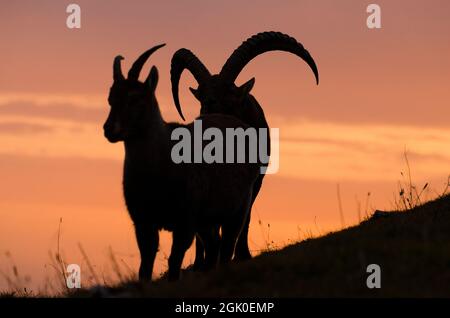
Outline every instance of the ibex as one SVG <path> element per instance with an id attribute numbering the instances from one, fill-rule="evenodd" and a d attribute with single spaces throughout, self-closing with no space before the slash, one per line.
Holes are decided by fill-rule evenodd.
<path id="1" fill-rule="evenodd" d="M 200 60 L 189 50 L 184 48 L 177 51 L 173 56 L 171 64 L 171 75 L 172 91 L 174 102 L 180 116 L 184 119 L 179 99 L 179 83 L 182 72 L 187 69 L 192 73 L 198 83 L 198 89 L 189 88 L 201 104 L 200 114 L 207 114 L 218 113 L 229 114 L 237 117 L 250 126 L 256 128 L 269 128 L 263 110 L 257 101 L 250 93 L 256 79 L 251 79 L 239 87 L 234 84 L 235 80 L 246 65 L 258 55 L 271 51 L 284 51 L 292 53 L 304 60 L 312 70 L 318 85 L 319 79 L 318 70 L 314 60 L 306 49 L 295 39 L 285 34 L 278 32 L 263 32 L 250 37 L 237 48 L 228 59 L 222 68 L 219 74 L 212 75 Z M 250 213 L 237 244 L 235 259 L 247 259 L 251 257 L 247 241 Z M 255 182 L 251 204 L 255 201 L 261 187 L 264 175 L 262 173 Z M 203 256 L 202 245 L 197 243 L 196 263 L 201 265 Z M 270 154 L 270 146 L 266 153 Z"/>
<path id="2" fill-rule="evenodd" d="M 211 264 L 217 261 L 218 237 L 215 232 L 220 226 L 222 230 L 222 240 L 220 248 L 220 262 L 226 262 L 232 259 L 237 238 L 249 211 L 254 183 L 259 173 L 258 164 L 175 164 L 171 157 L 171 149 L 175 143 L 172 139 L 172 132 L 177 128 L 184 127 L 192 133 L 194 124 L 185 125 L 174 123 L 168 123 L 163 120 L 155 94 L 158 78 L 157 68 L 153 66 L 145 82 L 140 82 L 138 78 L 143 65 L 153 52 L 164 45 L 159 45 L 143 53 L 134 63 L 128 73 L 126 80 L 121 71 L 121 56 L 115 57 L 113 65 L 113 84 L 110 90 L 108 101 L 111 107 L 110 112 L 104 126 L 104 136 L 112 143 L 124 141 L 125 151 L 123 182 L 123 188 L 126 205 L 135 227 L 136 236 L 141 258 L 139 273 L 140 280 L 151 280 L 153 265 L 159 242 L 159 230 L 164 229 L 173 232 L 173 241 L 169 261 L 169 281 L 178 279 L 184 254 L 191 244 L 195 234 L 199 235 L 205 243 L 207 261 Z M 221 114 L 199 116 L 204 129 L 214 127 L 223 131 L 227 128 L 248 127 L 236 118 Z"/>

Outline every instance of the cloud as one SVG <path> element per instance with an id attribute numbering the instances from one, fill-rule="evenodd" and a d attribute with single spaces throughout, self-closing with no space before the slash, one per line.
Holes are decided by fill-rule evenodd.
<path id="1" fill-rule="evenodd" d="M 362 141 L 340 140 L 329 138 L 305 137 L 292 137 L 289 136 L 282 138 L 282 142 L 285 141 L 287 142 L 298 143 L 302 145 L 320 145 L 324 147 L 324 149 L 331 146 L 335 146 L 340 148 L 344 150 L 353 150 L 362 151 L 367 153 L 371 153 L 382 150 L 376 145 L 368 144 Z"/>
<path id="2" fill-rule="evenodd" d="M 325 122 L 301 121 L 294 124 L 291 120 L 282 120 L 278 118 L 274 123 L 273 127 L 280 127 L 280 176 L 327 180 L 395 180 L 405 168 L 404 152 L 406 149 L 414 175 L 424 179 L 436 176 L 445 176 L 449 174 L 448 165 L 450 154 L 448 147 L 450 140 L 450 130 L 442 128 L 431 128 L 410 126 L 354 124 L 350 125 Z"/>
<path id="3" fill-rule="evenodd" d="M 54 131 L 54 128 L 47 125 L 19 122 L 2 122 L 0 125 L 0 134 L 11 134 L 15 135 L 32 134 L 36 134 L 52 132 Z"/>
<path id="4" fill-rule="evenodd" d="M 25 100 L 21 101 L 15 101 L 6 103 L 0 106 L 0 115 L 17 115 L 27 117 L 45 118 L 76 122 L 81 123 L 95 123 L 104 120 L 106 112 L 106 110 L 95 107 L 90 108 L 84 107 L 69 103 L 58 103 L 38 104 L 29 100 Z"/>
<path id="5" fill-rule="evenodd" d="M 388 180 L 395 179 L 404 166 L 403 150 L 407 149 L 416 174 L 424 177 L 448 174 L 450 132 L 449 128 L 409 125 L 356 123 L 309 120 L 301 117 L 284 116 L 270 116 L 270 127 L 280 128 L 280 170 L 278 174 L 282 176 L 320 180 Z M 119 159 L 123 157 L 123 147 L 110 145 L 103 136 L 102 125 L 108 109 L 100 106 L 101 100 L 91 103 L 71 98 L 66 101 L 47 97 L 41 100 L 29 98 L 19 99 L 13 96 L 8 99 L 0 97 L 0 116 L 8 118 L 9 123 L 0 124 L 0 133 L 2 133 L 2 152 L 7 153 L 53 157 L 73 157 Z M 40 136 L 43 132 L 52 132 L 44 139 Z"/>
<path id="6" fill-rule="evenodd" d="M 3 181 L 0 185 L 0 191 L 5 201 L 36 203 L 41 202 L 52 202 L 52 204 L 91 205 L 99 205 L 111 207 L 111 202 L 116 206 L 121 206 L 122 201 L 121 190 L 121 182 L 122 164 L 119 160 L 101 159 L 91 159 L 79 157 L 62 157 L 54 158 L 35 155 L 6 154 L 0 152 L 0 173 Z"/>

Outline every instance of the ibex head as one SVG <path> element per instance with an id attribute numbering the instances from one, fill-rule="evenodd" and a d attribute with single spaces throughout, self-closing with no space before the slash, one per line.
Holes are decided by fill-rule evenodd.
<path id="1" fill-rule="evenodd" d="M 108 102 L 110 106 L 110 112 L 104 126 L 104 134 L 108 141 L 113 142 L 123 141 L 138 137 L 145 131 L 148 120 L 152 110 L 149 105 L 157 105 L 155 95 L 155 91 L 158 81 L 158 73 L 157 68 L 153 66 L 147 78 L 144 82 L 139 82 L 139 76 L 143 66 L 152 53 L 165 45 L 163 44 L 154 47 L 143 53 L 133 64 L 128 73 L 126 80 L 121 69 L 121 64 L 122 56 L 115 57 L 113 64 L 113 77 L 114 81 L 109 93 Z"/>
<path id="2" fill-rule="evenodd" d="M 189 88 L 195 97 L 201 102 L 201 113 L 213 113 L 215 112 L 236 114 L 240 110 L 235 107 L 240 107 L 243 101 L 249 94 L 255 82 L 254 77 L 239 87 L 234 84 L 236 79 L 245 66 L 255 57 L 266 52 L 279 50 L 289 52 L 298 56 L 304 60 L 311 68 L 318 84 L 319 78 L 317 67 L 314 60 L 306 49 L 298 42 L 293 38 L 285 34 L 278 32 L 264 32 L 253 36 L 241 44 L 232 54 L 227 60 L 219 74 L 212 75 L 198 58 L 190 51 L 186 49 L 181 49 L 176 52 L 172 59 L 171 72 L 172 92 L 175 104 L 179 114 L 184 119 L 179 99 L 179 83 L 182 72 L 187 69 L 192 73 L 199 85 L 197 89 Z"/>

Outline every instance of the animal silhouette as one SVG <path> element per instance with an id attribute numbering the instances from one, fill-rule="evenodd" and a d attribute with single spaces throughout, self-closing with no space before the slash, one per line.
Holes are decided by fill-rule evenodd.
<path id="1" fill-rule="evenodd" d="M 125 154 L 123 176 L 123 188 L 126 205 L 134 226 L 141 259 L 139 278 L 146 281 L 151 280 L 153 265 L 159 242 L 159 230 L 164 229 L 173 232 L 173 242 L 168 262 L 169 266 L 168 276 L 170 281 L 178 279 L 183 258 L 186 251 L 192 243 L 195 234 L 205 243 L 206 261 L 212 267 L 217 261 L 220 242 L 220 262 L 227 262 L 231 260 L 237 239 L 249 211 L 255 181 L 259 173 L 258 164 L 187 164 L 175 164 L 170 154 L 175 142 L 171 137 L 174 130 L 178 128 L 186 128 L 193 135 L 194 124 L 183 125 L 178 123 L 166 123 L 162 117 L 155 94 L 158 80 L 158 70 L 154 65 L 144 83 L 138 80 L 141 69 L 151 54 L 165 45 L 158 45 L 146 51 L 134 62 L 125 79 L 121 69 L 121 56 L 115 57 L 113 65 L 113 81 L 108 100 L 111 107 L 108 117 L 104 125 L 104 136 L 112 143 L 123 141 L 125 146 Z M 223 132 L 226 128 L 249 127 L 233 116 L 219 114 L 212 114 L 199 116 L 204 130 L 213 127 Z M 222 230 L 222 239 L 219 243 L 217 230 L 220 226 Z"/>
<path id="2" fill-rule="evenodd" d="M 221 113 L 235 116 L 250 126 L 257 128 L 269 128 L 263 109 L 257 101 L 250 93 L 255 83 L 255 78 L 251 79 L 239 87 L 234 83 L 239 74 L 248 63 L 257 56 L 266 52 L 275 51 L 284 51 L 294 54 L 304 60 L 312 70 L 318 85 L 319 79 L 319 73 L 314 60 L 307 50 L 296 39 L 280 32 L 263 32 L 252 36 L 242 43 L 232 54 L 223 66 L 219 74 L 212 75 L 196 55 L 186 48 L 180 49 L 173 55 L 171 65 L 171 79 L 173 99 L 179 115 L 184 119 L 179 99 L 179 83 L 182 73 L 186 69 L 192 73 L 198 83 L 198 89 L 189 88 L 201 104 L 200 114 L 206 114 Z M 248 247 L 248 234 L 250 219 L 250 213 L 237 243 L 235 259 L 239 260 L 252 258 Z M 201 242 L 197 240 L 195 264 L 200 267 L 204 258 Z M 251 204 L 253 204 L 260 190 L 264 176 L 262 173 L 255 182 Z M 270 156 L 270 140 L 266 152 Z"/>

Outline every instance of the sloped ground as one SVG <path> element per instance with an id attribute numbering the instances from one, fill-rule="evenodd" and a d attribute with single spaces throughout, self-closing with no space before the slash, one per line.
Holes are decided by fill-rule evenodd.
<path id="1" fill-rule="evenodd" d="M 162 280 L 146 285 L 135 283 L 124 284 L 114 288 L 97 288 L 77 292 L 74 296 L 165 297 L 450 297 L 450 195 L 407 212 L 376 213 L 374 217 L 357 226 L 319 238 L 304 241 L 275 252 L 266 253 L 248 261 L 223 267 L 208 273 L 185 273 L 180 282 L 172 283 Z M 381 268 L 381 289 L 369 289 L 366 285 L 368 264 L 378 264 Z"/>

